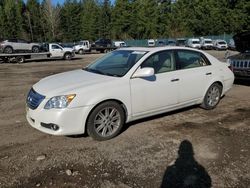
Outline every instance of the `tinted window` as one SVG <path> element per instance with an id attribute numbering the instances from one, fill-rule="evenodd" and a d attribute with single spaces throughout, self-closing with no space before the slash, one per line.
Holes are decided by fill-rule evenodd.
<path id="1" fill-rule="evenodd" d="M 142 63 L 141 67 L 152 67 L 154 69 L 155 73 L 155 74 L 160 73 L 162 73 L 171 71 L 175 70 L 174 55 L 173 51 L 164 51 L 151 55 L 147 60 Z"/>
<path id="2" fill-rule="evenodd" d="M 17 39 L 9 39 L 8 42 L 17 42 Z"/>
<path id="3" fill-rule="evenodd" d="M 22 39 L 19 39 L 18 42 L 21 43 L 28 43 L 28 42 Z"/>
<path id="4" fill-rule="evenodd" d="M 180 69 L 185 69 L 198 67 L 205 66 L 211 64 L 208 61 L 201 53 L 193 51 L 188 50 L 184 50 L 182 51 L 177 51 L 177 56 L 178 64 Z"/>

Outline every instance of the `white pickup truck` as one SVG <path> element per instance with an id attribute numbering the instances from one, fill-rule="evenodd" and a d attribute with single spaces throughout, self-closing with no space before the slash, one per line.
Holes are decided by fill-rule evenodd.
<path id="1" fill-rule="evenodd" d="M 50 59 L 63 59 L 68 60 L 72 59 L 73 56 L 74 58 L 75 52 L 73 48 L 63 47 L 60 45 L 56 43 L 50 43 L 48 44 L 43 44 L 41 47 L 42 52 L 34 53 L 22 53 L 4 54 L 0 54 L 0 63 L 2 59 L 2 62 L 11 62 L 24 63 L 27 59 L 36 60 L 40 59 L 38 60 L 45 59 L 43 60 Z"/>

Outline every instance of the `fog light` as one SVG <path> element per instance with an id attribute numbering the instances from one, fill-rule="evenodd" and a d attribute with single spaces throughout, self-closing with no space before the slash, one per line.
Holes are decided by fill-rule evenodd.
<path id="1" fill-rule="evenodd" d="M 45 128 L 51 129 L 55 131 L 59 130 L 59 126 L 55 124 L 49 123 L 50 124 L 42 123 L 41 122 L 41 126 Z"/>
<path id="2" fill-rule="evenodd" d="M 52 124 L 51 127 L 54 131 L 57 131 L 59 128 L 60 127 L 54 124 Z"/>

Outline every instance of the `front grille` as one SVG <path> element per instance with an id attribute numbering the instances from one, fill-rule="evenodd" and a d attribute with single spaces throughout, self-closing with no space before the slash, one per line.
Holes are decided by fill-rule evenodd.
<path id="1" fill-rule="evenodd" d="M 27 105 L 30 109 L 34 109 L 33 110 L 37 108 L 44 99 L 46 97 L 38 93 L 32 88 L 31 89 L 28 94 L 26 101 Z"/>
<path id="2" fill-rule="evenodd" d="M 231 60 L 231 66 L 234 68 L 238 68 L 242 69 L 246 68 L 246 69 L 250 68 L 250 60 Z"/>

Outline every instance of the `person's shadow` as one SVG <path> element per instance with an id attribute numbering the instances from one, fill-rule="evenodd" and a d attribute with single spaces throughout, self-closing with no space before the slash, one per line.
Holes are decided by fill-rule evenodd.
<path id="1" fill-rule="evenodd" d="M 212 186 L 211 179 L 209 175 L 206 171 L 204 167 L 202 166 L 195 160 L 193 148 L 191 142 L 187 140 L 183 140 L 185 141 L 182 141 L 179 147 L 178 154 L 179 155 L 174 164 L 170 166 L 168 166 L 166 170 L 162 181 L 161 188 L 209 188 Z"/>

